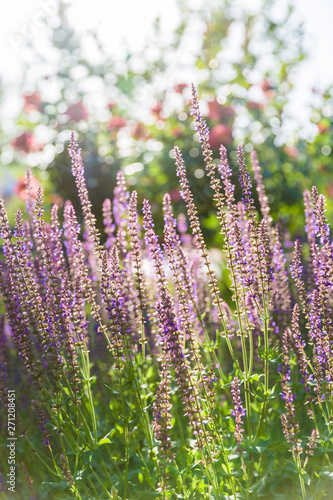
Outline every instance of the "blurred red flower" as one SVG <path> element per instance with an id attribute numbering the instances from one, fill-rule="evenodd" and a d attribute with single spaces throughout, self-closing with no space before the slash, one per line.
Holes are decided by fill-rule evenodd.
<path id="1" fill-rule="evenodd" d="M 284 149 L 286 154 L 290 157 L 293 158 L 297 158 L 298 154 L 299 154 L 299 150 L 298 148 L 294 146 L 290 147 L 286 146 Z"/>
<path id="2" fill-rule="evenodd" d="M 174 88 L 175 92 L 181 94 L 183 93 L 184 89 L 188 87 L 188 84 L 184 83 L 181 83 L 177 84 Z"/>
<path id="3" fill-rule="evenodd" d="M 265 106 L 264 105 L 264 104 L 259 102 L 253 101 L 248 101 L 246 104 L 247 108 L 252 111 L 254 111 L 263 110 Z"/>
<path id="4" fill-rule="evenodd" d="M 209 109 L 208 114 L 208 118 L 213 121 L 227 123 L 231 121 L 234 116 L 235 112 L 231 106 L 223 106 L 219 104 L 217 100 L 213 100 L 213 101 L 208 102 L 208 107 Z"/>
<path id="5" fill-rule="evenodd" d="M 261 85 L 261 88 L 263 92 L 265 92 L 269 90 L 273 90 L 274 88 L 272 81 L 266 78 L 267 79 L 264 79 Z"/>
<path id="6" fill-rule="evenodd" d="M 32 111 L 41 111 L 42 109 L 42 101 L 39 93 L 37 92 L 33 92 L 35 93 L 24 95 L 23 94 L 24 102 L 24 112 L 28 113 Z"/>
<path id="7" fill-rule="evenodd" d="M 37 142 L 35 137 L 32 132 L 24 132 L 11 141 L 11 145 L 17 150 L 24 151 L 22 152 L 29 153 L 39 151 L 43 149 L 42 145 L 41 145 Z"/>
<path id="8" fill-rule="evenodd" d="M 159 101 L 156 105 L 151 108 L 151 112 L 157 115 L 159 115 L 162 110 L 162 105 Z"/>
<path id="9" fill-rule="evenodd" d="M 180 192 L 178 189 L 174 189 L 169 192 L 170 196 L 173 202 L 180 202 L 182 199 Z"/>
<path id="10" fill-rule="evenodd" d="M 126 126 L 126 121 L 123 117 L 115 115 L 109 120 L 106 126 L 108 130 L 113 131 L 117 131 Z"/>
<path id="11" fill-rule="evenodd" d="M 75 103 L 70 105 L 69 105 L 65 114 L 68 116 L 70 122 L 71 121 L 77 122 L 82 120 L 86 120 L 88 116 L 88 112 L 82 101 L 79 101 Z"/>
<path id="12" fill-rule="evenodd" d="M 26 182 L 26 176 L 22 176 L 17 179 L 13 189 L 14 193 L 20 198 L 25 201 L 27 199 Z M 33 198 L 35 198 L 37 194 L 38 187 L 41 186 L 39 182 L 35 177 L 31 176 L 31 194 Z"/>
<path id="13" fill-rule="evenodd" d="M 232 129 L 228 125 L 224 124 L 218 124 L 214 126 L 210 132 L 209 137 L 209 142 L 210 144 L 213 149 L 218 149 L 222 143 L 225 146 L 229 146 L 233 144 Z"/>
<path id="14" fill-rule="evenodd" d="M 60 209 L 64 204 L 64 200 L 61 196 L 57 194 L 53 194 L 51 199 L 51 203 L 54 205 L 57 205 Z"/>
<path id="15" fill-rule="evenodd" d="M 267 79 L 264 79 L 261 85 L 261 88 L 267 99 L 273 99 L 275 96 L 274 86 L 271 80 Z"/>
<path id="16" fill-rule="evenodd" d="M 137 140 L 140 139 L 147 139 L 149 136 L 149 132 L 143 123 L 139 122 L 135 124 L 132 130 L 131 136 L 135 139 Z"/>

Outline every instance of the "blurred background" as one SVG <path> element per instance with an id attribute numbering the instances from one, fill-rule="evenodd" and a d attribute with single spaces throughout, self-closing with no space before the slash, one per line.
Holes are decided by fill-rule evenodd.
<path id="1" fill-rule="evenodd" d="M 333 162 L 332 147 L 333 125 L 333 72 L 330 62 L 333 46 L 330 23 L 333 16 L 333 3 L 329 0 L 317 0 L 315 10 L 311 0 L 167 0 L 136 0 L 83 2 L 79 0 L 13 0 L 0 4 L 0 190 L 5 197 L 12 218 L 17 207 L 24 204 L 24 173 L 27 167 L 32 170 L 35 186 L 44 185 L 47 203 L 61 206 L 67 197 L 78 204 L 69 165 L 67 146 L 70 130 L 76 130 L 83 152 L 88 186 L 96 215 L 100 223 L 103 198 L 112 197 L 117 171 L 123 169 L 129 185 L 136 188 L 140 200 L 148 196 L 157 215 L 164 192 L 169 191 L 178 212 L 183 210 L 176 177 L 172 149 L 176 145 L 182 149 L 207 239 L 212 244 L 218 243 L 215 236 L 217 227 L 210 189 L 204 175 L 202 160 L 190 113 L 190 83 L 194 82 L 198 88 L 202 110 L 210 129 L 210 142 L 218 160 L 218 148 L 221 143 L 227 147 L 236 183 L 237 175 L 235 148 L 241 143 L 247 153 L 256 148 L 261 165 L 274 218 L 296 235 L 304 233 L 302 191 L 314 184 L 328 197 L 328 215 L 333 216 Z"/>

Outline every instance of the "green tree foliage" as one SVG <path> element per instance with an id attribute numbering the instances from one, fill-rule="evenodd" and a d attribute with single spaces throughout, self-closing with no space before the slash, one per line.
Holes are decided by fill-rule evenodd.
<path id="1" fill-rule="evenodd" d="M 175 74 L 175 59 L 191 69 L 203 100 L 208 102 L 205 119 L 211 128 L 211 144 L 218 160 L 218 147 L 223 142 L 234 161 L 236 144 L 243 144 L 247 153 L 256 148 L 262 168 L 273 215 L 289 225 L 290 229 L 297 233 L 303 222 L 300 202 L 303 190 L 315 183 L 329 195 L 333 188 L 328 180 L 332 164 L 329 145 L 332 134 L 331 120 L 330 90 L 312 112 L 319 129 L 311 143 L 298 132 L 286 137 L 284 124 L 288 118 L 286 106 L 299 63 L 304 59 L 302 26 L 297 23 L 292 6 L 278 17 L 275 0 L 264 0 L 259 11 L 247 6 L 240 7 L 234 0 L 226 0 L 218 5 L 212 2 L 199 10 L 191 10 L 189 2 L 179 2 L 181 20 L 168 45 L 162 40 L 158 18 L 142 52 L 134 54 L 124 49 L 121 61 L 109 56 L 95 33 L 89 32 L 81 39 L 68 20 L 66 4 L 59 3 L 58 19 L 50 20 L 49 51 L 41 51 L 37 43 L 32 41 L 31 52 L 35 61 L 27 74 L 33 82 L 32 73 L 40 74 L 42 68 L 49 68 L 35 83 L 35 92 L 26 93 L 24 110 L 19 119 L 19 139 L 27 131 L 32 132 L 41 125 L 48 127 L 49 154 L 44 162 L 48 163 L 47 174 L 52 183 L 49 191 L 59 192 L 64 199 L 72 195 L 73 185 L 64 148 L 71 127 L 79 131 L 91 198 L 97 214 L 101 212 L 101 201 L 113 190 L 117 171 L 123 168 L 130 184 L 138 186 L 139 199 L 148 194 L 154 205 L 159 203 L 166 184 L 174 202 L 180 201 L 172 151 L 175 144 L 188 153 L 185 159 L 190 166 L 190 181 L 208 238 L 214 234 L 215 226 L 212 210 L 210 189 L 203 177 L 199 148 L 193 147 L 191 126 L 189 81 L 179 80 Z M 36 167 L 40 161 L 37 153 L 39 144 L 28 136 L 13 144 L 20 154 L 14 161 L 24 164 L 21 155 L 34 153 Z M 94 58 L 87 55 L 86 44 L 94 48 Z M 42 96 L 50 94 L 50 88 L 54 89 L 52 102 Z M 196 42 L 192 35 L 196 28 L 198 33 Z M 93 105 L 96 97 L 101 106 Z M 53 61 L 50 68 L 50 53 Z"/>

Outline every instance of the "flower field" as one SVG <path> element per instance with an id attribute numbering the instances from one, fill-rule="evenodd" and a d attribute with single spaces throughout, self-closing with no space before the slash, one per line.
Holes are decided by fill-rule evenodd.
<path id="1" fill-rule="evenodd" d="M 163 219 L 163 235 L 156 232 L 149 199 L 138 205 L 135 187 L 128 188 L 124 174 L 119 170 L 114 194 L 103 202 L 104 233 L 99 232 L 89 198 L 81 152 L 73 132 L 68 149 L 82 213 L 77 215 L 69 199 L 61 211 L 55 204 L 48 214 L 44 209 L 42 187 L 34 188 L 29 170 L 25 181 L 26 214 L 18 210 L 13 230 L 2 201 L 0 206 L 1 260 L 0 392 L 1 408 L 0 499 L 105 500 L 198 499 L 333 499 L 333 310 L 333 245 L 325 209 L 325 197 L 314 187 L 304 193 L 304 234 L 292 242 L 271 215 L 260 166 L 260 159 L 253 150 L 248 158 L 240 145 L 237 149 L 237 164 L 231 166 L 221 136 L 228 141 L 226 124 L 220 133 L 209 130 L 200 112 L 197 92 L 192 86 L 192 115 L 201 146 L 201 158 L 219 222 L 222 245 L 218 272 L 210 259 L 190 185 L 188 169 L 179 146 L 174 148 L 175 167 L 179 181 L 183 212 L 176 218 L 170 194 L 164 194 L 158 227 Z M 237 168 L 240 189 L 231 182 Z M 219 161 L 213 158 L 219 141 Z"/>

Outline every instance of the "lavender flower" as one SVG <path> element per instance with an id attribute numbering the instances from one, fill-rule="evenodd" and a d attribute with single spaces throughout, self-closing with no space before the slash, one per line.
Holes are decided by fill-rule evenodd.
<path id="1" fill-rule="evenodd" d="M 60 226 L 58 214 L 58 208 L 55 204 L 51 210 L 51 219 L 50 242 L 50 247 L 52 258 L 53 267 L 53 271 L 56 276 L 61 279 L 68 276 L 64 254 L 63 249 L 62 241 L 62 237 L 63 231 Z"/>
<path id="2" fill-rule="evenodd" d="M 317 446 L 319 439 L 319 434 L 317 429 L 313 429 L 309 438 L 307 445 L 306 453 L 308 457 L 313 455 L 314 451 Z"/>
<path id="3" fill-rule="evenodd" d="M 172 271 L 175 282 L 175 287 L 177 298 L 179 322 L 179 328 L 184 337 L 183 346 L 188 342 L 190 356 L 194 363 L 195 369 L 197 371 L 201 387 L 206 395 L 210 392 L 206 383 L 206 374 L 200 358 L 198 342 L 195 337 L 195 332 L 193 328 L 195 321 L 195 314 L 188 301 L 188 296 L 191 296 L 191 284 L 188 275 L 188 269 L 189 265 L 186 256 L 181 250 L 180 239 L 176 231 L 176 220 L 174 219 L 170 196 L 166 194 L 163 200 L 163 207 L 165 224 L 164 229 L 164 235 L 165 247 L 169 260 L 169 264 Z"/>
<path id="4" fill-rule="evenodd" d="M 242 147 L 239 145 L 237 149 L 237 154 L 240 173 L 239 177 L 239 181 L 242 189 L 243 196 L 242 200 L 245 206 L 247 211 L 252 212 L 254 211 L 253 199 L 252 198 L 251 189 L 252 185 L 250 176 L 245 163 L 244 153 Z"/>
<path id="5" fill-rule="evenodd" d="M 321 393 L 323 396 L 326 390 L 325 384 L 332 381 L 333 371 L 333 363 L 331 342 L 329 333 L 327 327 L 327 318 L 321 314 L 322 309 L 322 305 L 320 302 L 320 295 L 318 291 L 314 290 L 311 295 L 308 325 L 311 342 L 314 346 L 315 362 L 315 376 L 316 382 L 315 387 L 317 394 Z"/>
<path id="6" fill-rule="evenodd" d="M 97 259 L 101 259 L 101 249 L 99 232 L 96 227 L 96 219 L 92 212 L 86 183 L 84 177 L 84 167 L 81 155 L 81 151 L 77 143 L 74 132 L 72 130 L 69 146 L 69 153 L 72 165 L 72 170 L 81 203 L 85 223 L 89 237 L 94 246 L 94 254 Z"/>
<path id="7" fill-rule="evenodd" d="M 46 429 L 47 421 L 44 413 L 40 405 L 37 401 L 33 400 L 31 401 L 37 413 L 39 424 L 39 429 L 41 430 L 43 437 L 43 442 L 44 446 L 49 447 L 50 447 L 49 434 Z"/>
<path id="8" fill-rule="evenodd" d="M 273 224 L 258 159 L 253 151 L 251 158 L 260 207 L 257 213 L 251 191 L 252 185 L 241 145 L 237 150 L 243 201 L 236 202 L 226 149 L 221 145 L 219 167 L 214 160 L 206 123 L 201 114 L 196 89 L 192 87 L 194 117 L 207 174 L 217 209 L 223 248 L 223 286 L 231 306 L 224 302 L 207 250 L 181 152 L 175 147 L 176 167 L 188 215 L 175 218 L 170 195 L 163 197 L 164 228 L 162 241 L 155 231 L 151 207 L 146 199 L 143 203 L 143 236 L 137 209 L 137 191 L 129 194 L 123 173 L 118 173 L 113 200 L 104 200 L 103 210 L 106 244 L 102 248 L 84 178 L 84 169 L 80 150 L 73 134 L 70 143 L 70 157 L 84 217 L 82 234 L 73 206 L 68 200 L 64 206 L 62 227 L 57 207 L 52 207 L 50 224 L 44 214 L 42 187 L 32 196 L 31 175 L 27 174 L 27 221 L 18 210 L 14 232 L 10 227 L 4 204 L 0 199 L 0 233 L 4 259 L 0 267 L 0 287 L 10 334 L 6 340 L 0 315 L 0 395 L 6 402 L 7 378 L 23 373 L 32 384 L 26 393 L 35 406 L 40 434 L 46 449 L 40 448 L 41 459 L 50 453 L 52 460 L 46 459 L 46 464 L 65 479 L 74 496 L 80 497 L 85 477 L 78 481 L 79 454 L 71 458 L 72 450 L 94 450 L 110 424 L 120 430 L 117 420 L 125 431 L 116 435 L 126 460 L 102 480 L 103 468 L 89 476 L 88 492 L 102 488 L 113 496 L 133 495 L 129 468 L 133 460 L 130 440 L 143 430 L 151 458 L 146 464 L 156 464 L 157 480 L 152 472 L 150 486 L 166 497 L 168 473 L 177 468 L 177 458 L 172 449 L 180 426 L 187 420 L 187 429 L 182 438 L 195 451 L 186 455 L 186 469 L 208 478 L 210 486 L 203 486 L 202 493 L 216 497 L 231 493 L 236 499 L 245 481 L 260 477 L 260 464 L 245 469 L 248 452 L 232 457 L 229 446 L 236 441 L 239 452 L 243 447 L 245 414 L 253 446 L 277 408 L 272 387 L 279 376 L 281 385 L 282 431 L 290 447 L 303 486 L 303 472 L 310 463 L 314 449 L 319 442 L 329 464 L 330 460 L 325 448 L 332 429 L 333 347 L 332 299 L 333 281 L 333 248 L 325 208 L 325 198 L 314 188 L 304 194 L 308 242 L 304 254 L 309 253 L 309 266 L 302 259 L 301 244 L 296 240 L 291 271 L 297 294 L 291 295 L 288 272 L 289 254 L 278 225 Z M 222 425 L 227 403 L 222 392 L 229 361 L 224 359 L 224 343 L 228 346 L 237 375 L 231 382 L 232 414 L 235 424 L 233 441 L 224 436 Z M 298 414 L 302 417 L 307 413 L 314 428 L 302 447 Z M 110 383 L 116 383 L 112 402 L 103 392 L 103 370 Z M 11 359 L 14 346 L 22 368 L 6 371 L 6 358 Z M 306 392 L 299 390 L 298 395 L 306 404 L 306 410 L 293 392 L 292 367 L 296 383 L 300 378 Z M 253 388 L 265 387 L 265 399 L 262 405 L 253 402 Z M 182 488 L 184 498 L 189 496 L 188 481 L 180 476 L 175 488 Z M 282 358 L 278 376 L 273 370 L 275 354 Z M 153 401 L 151 422 L 149 408 L 156 377 L 159 382 Z M 177 417 L 179 402 L 184 413 L 172 430 L 173 416 Z M 99 334 L 103 332 L 111 357 L 111 366 Z M 195 461 L 200 457 L 204 472 L 190 462 L 191 455 Z M 232 473 L 239 460 L 244 477 Z M 264 364 L 263 384 L 256 376 Z M 113 412 L 101 410 L 103 400 Z M 90 368 L 98 353 L 101 357 L 94 368 Z M 223 459 L 228 480 L 219 466 Z M 34 498 L 31 477 L 26 480 Z M 187 216 L 193 236 L 187 234 Z M 52 447 L 55 436 L 61 446 Z M 282 339 L 270 334 L 283 332 Z M 114 485 L 112 477 L 121 474 Z M 244 389 L 244 406 L 241 395 L 242 385 Z M 225 338 L 219 346 L 221 333 Z M 264 347 L 258 348 L 263 337 Z"/>
<path id="9" fill-rule="evenodd" d="M 33 481 L 30 476 L 27 468 L 24 462 L 22 460 L 21 463 L 21 467 L 23 471 L 25 478 L 25 480 L 31 493 L 30 498 L 29 500 L 37 500 L 36 493 L 34 489 L 33 482 Z"/>
<path id="10" fill-rule="evenodd" d="M 170 400 L 171 389 L 170 384 L 171 375 L 165 362 L 161 371 L 161 380 L 158 387 L 153 405 L 153 430 L 155 439 L 160 443 L 160 452 L 161 458 L 170 461 L 174 457 L 171 451 L 172 445 L 170 435 L 170 431 L 172 427 L 170 411 L 172 407 Z"/>
<path id="11" fill-rule="evenodd" d="M 116 239 L 120 254 L 123 259 L 126 256 L 127 250 L 127 233 L 126 229 L 128 224 L 129 206 L 129 193 L 127 190 L 125 178 L 123 172 L 119 171 L 117 174 L 117 183 L 114 192 L 113 209 L 114 219 L 116 224 L 118 228 L 117 230 Z"/>
<path id="12" fill-rule="evenodd" d="M 155 273 L 157 281 L 159 293 L 159 299 L 156 306 L 160 337 L 160 343 L 165 360 L 174 369 L 177 382 L 182 398 L 186 414 L 189 419 L 191 427 L 199 448 L 204 447 L 207 435 L 199 399 L 199 393 L 198 388 L 193 379 L 189 363 L 184 354 L 181 344 L 179 327 L 177 323 L 174 305 L 168 286 L 163 267 L 163 258 L 159 244 L 154 230 L 150 207 L 148 202 L 144 199 L 144 226 L 146 233 L 146 240 L 155 269 Z"/>
<path id="13" fill-rule="evenodd" d="M 232 184 L 230 179 L 232 174 L 228 161 L 226 148 L 222 144 L 220 147 L 220 162 L 219 169 L 223 183 L 224 188 L 224 192 L 227 208 L 228 206 L 229 211 L 233 212 L 233 206 L 235 202 L 234 193 L 235 186 Z"/>
<path id="14" fill-rule="evenodd" d="M 252 151 L 250 155 L 251 157 L 252 168 L 254 173 L 254 177 L 256 182 L 256 187 L 260 204 L 261 211 L 264 219 L 265 219 L 270 233 L 272 222 L 272 218 L 270 214 L 270 208 L 268 203 L 268 199 L 264 185 L 260 167 L 257 156 L 256 152 Z"/>
<path id="15" fill-rule="evenodd" d="M 191 227 L 194 238 L 194 242 L 201 255 L 207 269 L 207 273 L 209 278 L 209 285 L 214 298 L 214 303 L 218 306 L 220 319 L 222 320 L 224 332 L 226 333 L 227 331 L 226 321 L 224 313 L 223 301 L 220 296 L 215 275 L 208 258 L 207 248 L 201 230 L 196 208 L 193 200 L 193 196 L 190 190 L 184 163 L 179 148 L 175 147 L 174 149 L 177 168 L 177 174 L 180 179 L 180 183 L 182 190 L 181 194 L 186 204 Z"/>
<path id="16" fill-rule="evenodd" d="M 172 271 L 175 282 L 175 290 L 177 295 L 178 313 L 180 320 L 180 327 L 184 335 L 184 346 L 186 338 L 188 340 L 191 352 L 195 359 L 198 360 L 198 346 L 194 339 L 193 324 L 195 322 L 196 314 L 189 302 L 193 297 L 192 281 L 190 276 L 189 261 L 182 248 L 180 238 L 176 231 L 176 220 L 174 219 L 170 195 L 166 194 L 163 199 L 164 223 L 164 245 L 169 261 L 169 265 Z"/>
<path id="17" fill-rule="evenodd" d="M 198 389 L 193 380 L 189 364 L 181 347 L 178 329 L 173 309 L 173 305 L 170 296 L 166 296 L 157 302 L 157 310 L 161 339 L 161 346 L 167 361 L 174 369 L 177 382 L 182 398 L 185 411 L 185 415 L 187 415 L 199 449 L 205 447 L 205 440 L 208 436 L 206 431 L 200 403 Z"/>
<path id="18" fill-rule="evenodd" d="M 144 219 L 143 224 L 145 231 L 145 242 L 148 247 L 151 259 L 155 268 L 155 274 L 159 291 L 162 297 L 167 293 L 168 286 L 164 271 L 162 251 L 158 242 L 158 238 L 154 230 L 154 225 L 152 217 L 151 208 L 148 201 L 144 199 L 143 203 L 143 207 Z"/>
<path id="19" fill-rule="evenodd" d="M 146 294 L 145 285 L 142 267 L 142 253 L 139 236 L 138 218 L 137 211 L 137 192 L 133 191 L 130 199 L 129 208 L 129 214 L 128 225 L 130 237 L 130 245 L 132 252 L 132 258 L 134 270 L 136 278 L 136 284 L 138 295 L 139 305 L 138 309 L 139 313 L 139 323 L 145 322 L 144 321 L 143 315 L 146 308 L 146 303 L 147 299 Z M 143 337 L 140 342 L 144 342 Z"/>
<path id="20" fill-rule="evenodd" d="M 68 462 L 68 460 L 62 453 L 60 456 L 60 467 L 63 474 L 63 476 L 67 482 L 67 484 L 71 485 L 73 482 L 73 477 L 70 470 Z"/>
<path id="21" fill-rule="evenodd" d="M 112 213 L 112 207 L 111 200 L 107 198 L 106 198 L 103 203 L 103 209 L 102 207 L 103 215 L 103 221 L 105 229 L 104 229 L 106 236 L 107 234 L 106 249 L 110 249 L 113 244 L 115 244 L 115 238 L 114 234 L 115 230 L 115 225 L 113 224 Z"/>
<path id="22" fill-rule="evenodd" d="M 307 356 L 304 351 L 305 346 L 306 346 L 305 342 L 302 338 L 299 326 L 299 307 L 296 303 L 293 310 L 292 318 L 291 343 L 298 362 L 299 370 L 302 377 L 301 381 L 304 385 L 306 390 L 309 390 L 308 384 L 309 378 L 309 372 L 308 370 L 309 360 Z"/>
<path id="23" fill-rule="evenodd" d="M 108 348 L 113 350 L 112 351 L 117 363 L 117 367 L 120 369 L 123 365 L 124 345 L 122 333 L 121 314 L 122 314 L 119 308 L 120 305 L 118 301 L 117 292 L 114 282 L 114 270 L 113 270 L 110 257 L 106 250 L 102 257 L 102 268 L 101 291 L 101 296 L 105 305 L 111 324 L 111 337 Z"/>
<path id="24" fill-rule="evenodd" d="M 31 229 L 33 229 L 34 211 L 35 203 L 34 199 L 32 195 L 32 181 L 31 170 L 27 168 L 26 175 L 26 193 L 27 197 L 26 202 L 26 211 L 29 217 L 29 221 L 31 225 Z"/>
<path id="25" fill-rule="evenodd" d="M 291 372 L 289 356 L 289 342 L 292 334 L 290 329 L 286 329 L 282 338 L 282 363 L 280 371 L 282 391 L 281 396 L 284 402 L 286 412 L 281 415 L 282 430 L 286 439 L 291 446 L 291 451 L 293 455 L 297 456 L 302 453 L 302 449 L 301 442 L 297 436 L 299 432 L 299 425 L 296 416 L 296 412 L 294 402 L 295 396 L 289 384 L 291 378 L 290 375 Z"/>
<path id="26" fill-rule="evenodd" d="M 209 130 L 206 124 L 201 115 L 198 98 L 197 92 L 195 87 L 192 83 L 192 112 L 191 112 L 195 119 L 195 124 L 196 128 L 202 148 L 204 159 L 205 166 L 207 171 L 207 174 L 210 178 L 210 183 L 212 188 L 214 192 L 214 199 L 218 202 L 222 202 L 221 198 L 222 194 L 221 193 L 220 182 L 215 173 L 216 166 L 213 162 L 213 152 L 210 146 L 209 141 Z M 219 210 L 221 208 L 218 206 Z"/>
<path id="27" fill-rule="evenodd" d="M 304 310 L 306 310 L 305 293 L 306 295 L 305 289 L 305 285 L 304 281 L 302 277 L 303 268 L 301 260 L 301 250 L 302 248 L 299 240 L 295 240 L 294 245 L 294 252 L 293 259 L 291 267 L 291 275 L 294 281 L 299 295 L 299 299 L 302 305 Z"/>
<path id="28" fill-rule="evenodd" d="M 240 393 L 239 382 L 237 375 L 233 380 L 231 384 L 231 392 L 234 409 L 230 412 L 235 419 L 235 431 L 234 435 L 236 439 L 239 445 L 243 440 L 244 427 L 243 426 L 243 418 L 246 413 L 243 407 Z"/>
<path id="29" fill-rule="evenodd" d="M 304 201 L 305 217 L 306 223 L 305 227 L 305 231 L 307 234 L 308 241 L 310 245 L 314 242 L 316 234 L 316 230 L 315 228 L 316 226 L 314 213 L 311 201 L 311 195 L 309 191 L 305 189 L 303 196 Z"/>
<path id="30" fill-rule="evenodd" d="M 102 321 L 100 313 L 100 307 L 96 300 L 96 293 L 93 288 L 91 279 L 89 276 L 88 270 L 85 264 L 85 258 L 81 242 L 78 237 L 79 229 L 75 212 L 71 203 L 66 202 L 64 210 L 64 228 L 66 252 L 68 257 L 69 263 L 70 275 L 74 284 L 74 291 L 76 300 L 72 302 L 76 309 L 76 316 L 79 320 L 78 327 L 80 331 L 78 334 L 79 339 L 87 339 L 86 335 L 87 323 L 84 305 L 86 300 L 91 306 L 91 313 L 98 324 L 98 330 L 108 339 L 105 326 Z"/>
<path id="31" fill-rule="evenodd" d="M 188 233 L 187 235 L 188 225 L 186 220 L 186 216 L 182 213 L 180 213 L 177 218 L 177 228 L 180 235 L 180 239 L 183 246 L 186 250 L 191 250 L 192 248 L 191 237 Z"/>
<path id="32" fill-rule="evenodd" d="M 316 235 L 319 235 L 321 245 L 327 245 L 330 233 L 330 230 L 325 213 L 326 209 L 325 207 L 326 203 L 325 197 L 321 194 L 318 195 L 318 190 L 314 186 L 312 189 L 313 206 L 313 210 L 315 221 L 315 226 L 314 230 Z"/>

